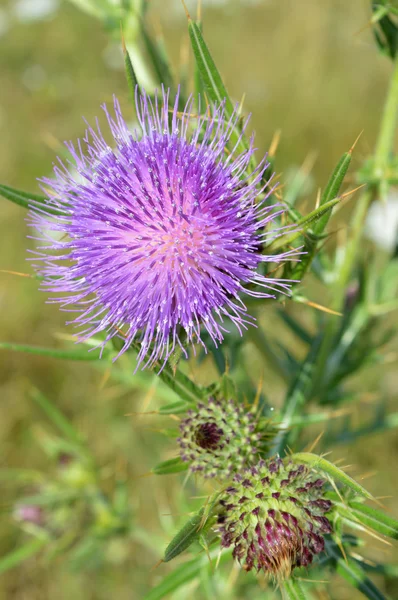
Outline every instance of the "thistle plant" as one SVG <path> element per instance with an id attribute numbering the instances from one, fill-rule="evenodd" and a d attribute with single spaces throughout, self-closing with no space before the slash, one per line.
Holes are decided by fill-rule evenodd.
<path id="1" fill-rule="evenodd" d="M 247 599 L 272 598 L 294 599 L 337 598 L 334 583 L 344 578 L 347 598 L 355 591 L 372 600 L 390 598 L 398 568 L 381 560 L 375 542 L 398 539 L 398 521 L 385 510 L 371 481 L 364 488 L 357 473 L 352 477 L 331 452 L 340 444 L 398 427 L 398 416 L 378 391 L 372 409 L 356 425 L 353 407 L 358 407 L 367 388 L 362 375 L 391 361 L 392 315 L 398 307 L 397 247 L 383 254 L 361 237 L 374 207 L 386 201 L 398 179 L 394 142 L 398 104 L 398 12 L 393 2 L 370 2 L 370 22 L 378 49 L 392 62 L 391 80 L 375 149 L 353 173 L 356 142 L 344 152 L 310 206 L 309 170 L 298 170 L 293 181 L 278 171 L 278 135 L 265 156 L 258 156 L 250 119 L 243 105 L 230 97 L 204 37 L 200 10 L 194 19 L 185 7 L 194 63 L 184 62 L 177 74 L 172 67 L 161 36 L 152 32 L 146 2 L 72 2 L 103 23 L 112 40 L 121 41 L 130 107 L 121 95 L 103 105 L 107 126 L 86 124 L 79 139 L 60 151 L 50 175 L 38 174 L 42 195 L 0 184 L 0 195 L 27 210 L 29 275 L 44 293 L 41 298 L 72 314 L 59 338 L 60 348 L 1 341 L 0 349 L 67 360 L 92 361 L 99 399 L 105 387 L 112 398 L 126 395 L 134 404 L 131 414 L 137 429 L 125 435 L 108 435 L 117 462 L 134 464 L 134 477 L 116 477 L 117 468 L 111 467 L 112 483 L 106 482 L 106 467 L 90 448 L 95 426 L 83 437 L 77 424 L 36 390 L 33 397 L 58 430 L 57 435 L 38 434 L 48 461 L 46 469 L 29 470 L 29 461 L 0 475 L 16 483 L 9 512 L 16 531 L 17 548 L 0 559 L 0 574 L 35 556 L 51 561 L 56 557 L 81 570 L 98 567 L 113 575 L 112 567 L 134 558 L 137 597 L 153 600 L 172 597 Z M 337 211 L 345 209 L 345 235 L 334 236 Z M 282 397 L 270 385 L 271 376 L 280 378 Z M 355 204 L 350 214 L 345 204 L 355 193 Z M 119 403 L 111 417 L 120 420 Z M 170 502 L 171 522 L 163 510 Z M 349 445 L 349 463 L 357 457 Z M 383 576 L 375 586 L 372 572 Z"/>

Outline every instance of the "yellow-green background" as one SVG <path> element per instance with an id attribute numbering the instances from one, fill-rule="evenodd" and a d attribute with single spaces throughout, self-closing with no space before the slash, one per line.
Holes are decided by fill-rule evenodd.
<path id="1" fill-rule="evenodd" d="M 266 0 L 256 2 L 233 0 L 203 3 L 204 33 L 231 95 L 238 100 L 246 93 L 245 108 L 250 111 L 260 150 L 265 152 L 276 129 L 283 130 L 278 155 L 278 170 L 283 172 L 302 163 L 310 152 L 316 160 L 313 171 L 313 192 L 308 205 L 315 202 L 316 188 L 323 185 L 339 156 L 348 149 L 361 130 L 365 130 L 354 157 L 354 169 L 373 148 L 392 64 L 377 52 L 370 30 L 366 28 L 370 13 L 368 0 Z M 100 104 L 111 101 L 113 92 L 120 98 L 127 118 L 132 118 L 123 71 L 110 68 L 103 59 L 110 42 L 100 23 L 65 1 L 51 19 L 23 24 L 14 17 L 9 21 L 9 30 L 0 37 L 0 182 L 37 192 L 36 177 L 48 175 L 60 142 L 81 136 L 84 130 L 83 115 L 90 121 L 100 112 Z M 46 460 L 33 438 L 36 429 L 44 420 L 26 393 L 32 384 L 43 390 L 85 434 L 100 465 L 108 467 L 111 474 L 127 461 L 132 479 L 131 492 L 139 524 L 163 540 L 170 521 L 158 514 L 172 512 L 181 493 L 179 476 L 166 480 L 135 479 L 168 453 L 172 444 L 149 430 L 153 422 L 124 415 L 142 408 L 147 393 L 103 380 L 103 373 L 84 363 L 69 363 L 1 351 L 0 360 L 0 467 L 46 467 Z M 35 559 L 0 578 L 0 599 L 37 600 L 41 599 L 79 600 L 140 598 L 147 581 L 156 582 L 168 569 L 150 570 L 159 556 L 135 544 L 126 562 L 90 575 L 72 573 L 60 560 L 48 566 Z M 36 281 L 0 272 L 0 340 L 51 346 L 59 343 L 54 334 L 67 331 L 65 317 L 55 306 L 45 304 L 45 295 L 37 290 Z M 396 463 L 398 455 L 397 436 L 392 432 L 349 447 L 339 447 L 332 456 L 355 464 L 355 472 L 376 471 L 366 484 L 375 495 L 397 497 Z M 26 255 L 33 242 L 26 239 L 25 211 L 3 200 L 0 205 L 0 268 L 30 273 Z M 152 0 L 150 14 L 155 27 L 161 26 L 175 65 L 180 61 L 180 44 L 187 45 L 186 20 L 179 0 Z M 24 540 L 9 515 L 13 495 L 1 482 L 0 556 Z M 398 378 L 390 371 L 371 371 L 354 384 L 365 393 L 379 391 L 393 402 Z M 257 365 L 254 376 L 264 374 L 264 391 L 278 404 L 285 388 L 266 365 Z M 281 327 L 272 316 L 272 305 L 264 308 L 264 325 L 271 336 L 278 340 Z M 359 598 L 336 579 L 332 598 Z M 382 543 L 375 541 L 375 555 L 393 561 L 398 552 L 382 550 Z M 193 375 L 206 383 L 212 372 L 205 366 Z M 0 8 L 11 16 L 14 2 L 0 0 Z M 393 498 L 383 501 L 398 516 L 396 503 Z M 288 309 L 299 315 L 303 309 L 288 305 Z M 195 1 L 186 4 L 194 12 Z M 317 301 L 328 300 L 318 293 Z"/>

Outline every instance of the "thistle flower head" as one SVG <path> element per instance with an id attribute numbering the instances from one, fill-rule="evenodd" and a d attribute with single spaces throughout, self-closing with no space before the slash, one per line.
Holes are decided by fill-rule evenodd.
<path id="1" fill-rule="evenodd" d="M 180 436 L 177 441 L 180 447 L 180 455 L 183 461 L 188 462 L 191 472 L 197 472 L 206 478 L 216 477 L 221 480 L 227 479 L 240 470 L 258 460 L 258 453 L 265 449 L 266 439 L 266 429 L 268 422 L 258 416 L 254 408 L 248 409 L 234 401 L 218 400 L 210 398 L 207 404 L 199 403 L 195 409 L 188 411 L 187 417 L 180 423 Z"/>
<path id="2" fill-rule="evenodd" d="M 236 475 L 231 486 L 227 488 L 220 501 L 220 508 L 216 530 L 220 533 L 222 546 L 227 547 L 233 546 L 233 556 L 249 571 L 254 568 L 258 571 L 262 569 L 277 579 L 283 579 L 289 576 L 295 567 L 306 566 L 312 562 L 313 556 L 324 550 L 324 535 L 332 531 L 331 525 L 325 514 L 332 508 L 332 502 L 323 496 L 323 488 L 325 481 L 312 473 L 306 466 L 294 464 L 290 459 L 283 460 L 276 458 L 269 461 L 261 461 L 256 465 Z"/>
<path id="3" fill-rule="evenodd" d="M 115 99 L 113 116 L 103 106 L 113 138 L 112 147 L 107 144 L 99 128 L 88 127 L 85 137 L 76 144 L 66 143 L 72 160 L 54 165 L 54 179 L 42 178 L 49 208 L 61 212 L 52 218 L 46 213 L 30 212 L 30 224 L 39 230 L 44 243 L 35 254 L 34 267 L 43 278 L 42 290 L 59 295 L 51 300 L 60 303 L 62 309 L 78 313 L 73 322 L 78 328 L 80 341 L 99 334 L 101 347 L 114 336 L 123 337 L 123 353 L 135 341 L 139 343 L 138 364 L 145 366 L 166 360 L 178 345 L 198 343 L 204 345 L 201 334 L 205 329 L 215 345 L 222 342 L 226 329 L 223 321 L 232 322 L 240 332 L 253 322 L 241 297 L 243 293 L 258 297 L 273 297 L 275 293 L 288 291 L 290 282 L 265 277 L 263 263 L 282 261 L 294 255 L 296 251 L 270 257 L 262 254 L 263 241 L 270 235 L 269 226 L 282 211 L 270 205 L 262 176 L 268 165 L 265 158 L 250 176 L 246 172 L 254 151 L 252 139 L 247 149 L 239 153 L 231 138 L 240 118 L 238 111 L 227 117 L 223 103 L 200 116 L 192 115 L 193 101 L 189 100 L 183 113 L 178 112 L 178 95 L 172 103 L 166 90 L 152 101 L 146 94 L 137 92 L 136 107 L 140 131 L 131 132 L 122 117 L 119 104 Z"/>

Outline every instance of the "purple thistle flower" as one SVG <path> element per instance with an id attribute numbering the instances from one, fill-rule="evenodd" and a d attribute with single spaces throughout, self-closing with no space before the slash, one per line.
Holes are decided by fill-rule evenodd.
<path id="1" fill-rule="evenodd" d="M 268 166 L 265 157 L 252 174 L 247 175 L 247 168 L 254 152 L 253 137 L 247 150 L 237 154 L 238 143 L 231 149 L 231 136 L 240 118 L 237 108 L 230 118 L 226 117 L 224 104 L 199 117 L 192 114 L 193 100 L 189 100 L 183 113 L 178 112 L 178 93 L 172 106 L 169 102 L 169 92 L 162 91 L 162 103 L 136 91 L 136 106 L 141 132 L 130 132 L 122 117 L 118 100 L 114 101 L 115 118 L 103 106 L 114 141 L 113 150 L 105 141 L 99 129 L 88 128 L 82 142 L 66 144 L 73 160 L 54 165 L 54 179 L 42 178 L 49 205 L 63 213 L 53 218 L 44 212 L 30 211 L 30 225 L 38 229 L 44 244 L 36 254 L 34 267 L 43 278 L 42 290 L 61 295 L 50 301 L 60 303 L 62 309 L 79 313 L 72 323 L 79 328 L 79 341 L 102 333 L 102 347 L 114 336 L 123 337 L 124 344 L 120 354 L 129 348 L 134 341 L 139 342 L 138 364 L 151 365 L 160 360 L 164 362 L 177 347 L 197 343 L 205 347 L 201 331 L 202 326 L 216 346 L 223 341 L 226 330 L 224 320 L 232 321 L 240 333 L 256 320 L 249 315 L 241 297 L 243 292 L 257 298 L 267 298 L 289 290 L 289 281 L 267 277 L 261 273 L 262 263 L 283 261 L 297 255 L 297 250 L 270 257 L 262 254 L 263 242 L 279 235 L 280 230 L 266 231 L 283 209 L 267 205 L 271 189 L 266 192 L 262 177 Z"/>

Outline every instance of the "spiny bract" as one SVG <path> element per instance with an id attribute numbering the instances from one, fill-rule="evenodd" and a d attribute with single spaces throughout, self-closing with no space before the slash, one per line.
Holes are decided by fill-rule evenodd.
<path id="1" fill-rule="evenodd" d="M 194 410 L 189 410 L 185 419 L 180 422 L 180 436 L 177 440 L 180 447 L 180 455 L 183 461 L 188 462 L 191 472 L 198 473 L 206 478 L 214 477 L 220 480 L 228 479 L 243 468 L 257 462 L 259 453 L 265 450 L 268 437 L 272 434 L 269 421 L 259 416 L 258 412 L 255 407 L 248 408 L 232 400 L 209 398 L 207 405 L 200 402 Z"/>
<path id="2" fill-rule="evenodd" d="M 331 533 L 332 526 L 325 514 L 331 510 L 332 502 L 324 497 L 323 487 L 326 482 L 304 465 L 295 463 L 289 459 L 276 458 L 266 462 L 262 460 L 256 465 L 235 476 L 231 486 L 227 488 L 219 502 L 218 522 L 215 528 L 221 536 L 221 544 L 225 547 L 233 546 L 233 555 L 248 572 L 252 569 L 267 571 L 276 579 L 287 579 L 295 567 L 307 566 L 313 561 L 313 556 L 324 550 L 324 534 Z"/>

